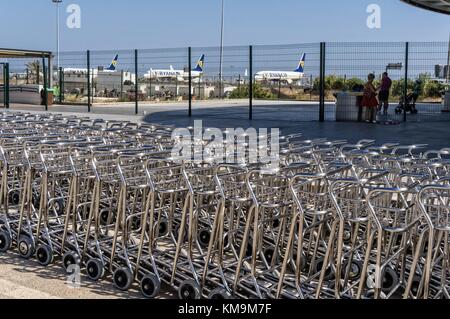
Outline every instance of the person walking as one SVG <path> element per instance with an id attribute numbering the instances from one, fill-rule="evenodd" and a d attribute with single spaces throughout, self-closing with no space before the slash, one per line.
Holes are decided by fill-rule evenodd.
<path id="1" fill-rule="evenodd" d="M 371 123 L 376 123 L 376 115 L 379 103 L 377 99 L 376 87 L 372 84 L 375 79 L 375 74 L 368 74 L 368 82 L 364 86 L 364 92 L 363 97 L 361 103 L 362 107 L 366 107 L 366 122 Z"/>
<path id="2" fill-rule="evenodd" d="M 389 77 L 388 73 L 384 72 L 382 77 L 381 84 L 379 89 L 379 93 L 378 97 L 379 101 L 378 111 L 381 113 L 383 107 L 383 114 L 386 115 L 388 114 L 389 104 L 390 91 L 392 86 L 392 81 Z"/>

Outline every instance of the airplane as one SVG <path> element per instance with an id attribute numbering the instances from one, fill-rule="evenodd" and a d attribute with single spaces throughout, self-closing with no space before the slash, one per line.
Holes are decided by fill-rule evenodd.
<path id="1" fill-rule="evenodd" d="M 301 58 L 299 63 L 297 67 L 294 71 L 260 71 L 255 74 L 255 81 L 279 81 L 286 82 L 291 85 L 294 81 L 298 81 L 302 79 L 304 75 L 304 71 L 306 56 L 305 52 Z"/>
<path id="2" fill-rule="evenodd" d="M 116 72 L 117 68 L 119 55 L 117 53 L 114 58 L 108 68 L 104 68 L 102 72 L 109 72 L 111 73 Z M 64 68 L 64 72 L 67 73 L 87 73 L 87 69 L 83 68 Z"/>
<path id="3" fill-rule="evenodd" d="M 151 69 L 143 76 L 147 79 L 176 79 L 181 82 L 189 80 L 189 72 L 184 70 L 175 70 L 172 65 L 169 69 Z M 195 68 L 191 71 L 191 75 L 192 79 L 199 81 L 203 73 L 203 69 L 205 64 L 205 55 L 203 54 L 199 59 Z"/>

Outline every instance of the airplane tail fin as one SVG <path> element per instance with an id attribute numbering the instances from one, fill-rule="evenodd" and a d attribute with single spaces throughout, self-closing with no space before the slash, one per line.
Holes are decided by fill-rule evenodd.
<path id="1" fill-rule="evenodd" d="M 193 70 L 199 72 L 203 72 L 204 65 L 205 61 L 205 55 L 203 54 L 198 61 L 195 69 Z"/>
<path id="2" fill-rule="evenodd" d="M 305 62 L 306 58 L 306 55 L 305 52 L 302 56 L 297 68 L 295 71 L 295 72 L 304 73 Z"/>
<path id="3" fill-rule="evenodd" d="M 118 63 L 118 56 L 119 58 L 118 54 L 116 54 L 112 62 L 108 68 L 106 69 L 110 71 L 115 71 Z"/>

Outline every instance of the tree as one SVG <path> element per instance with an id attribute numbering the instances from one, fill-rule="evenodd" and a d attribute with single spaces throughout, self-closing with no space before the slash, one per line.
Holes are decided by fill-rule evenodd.
<path id="1" fill-rule="evenodd" d="M 392 87 L 391 91 L 393 96 L 397 96 L 398 97 L 403 96 L 404 90 L 405 80 L 403 79 L 399 79 L 401 80 L 396 80 L 392 81 Z M 414 81 L 410 79 L 408 79 L 408 83 L 407 88 L 408 91 L 412 90 L 414 87 Z"/>
<path id="2" fill-rule="evenodd" d="M 364 81 L 358 78 L 354 77 L 353 78 L 347 79 L 346 84 L 346 89 L 349 90 L 354 90 L 352 89 L 356 86 L 364 85 Z"/>
<path id="3" fill-rule="evenodd" d="M 441 84 L 435 81 L 427 80 L 424 85 L 423 90 L 423 95 L 426 97 L 441 97 L 442 93 L 443 89 L 444 91 L 444 86 Z"/>
<path id="4" fill-rule="evenodd" d="M 28 70 L 28 74 L 30 82 L 34 83 L 39 82 L 38 79 L 39 76 L 42 71 L 40 66 L 40 62 L 37 60 L 25 64 Z"/>

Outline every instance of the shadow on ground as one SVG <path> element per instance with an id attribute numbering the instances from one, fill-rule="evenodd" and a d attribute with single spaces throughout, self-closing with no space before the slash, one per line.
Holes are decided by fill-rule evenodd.
<path id="1" fill-rule="evenodd" d="M 67 285 L 67 274 L 63 268 L 61 262 L 57 261 L 50 265 L 45 267 L 40 265 L 36 260 L 32 259 L 27 260 L 22 258 L 13 252 L 8 252 L 10 253 L 0 255 L 0 265 L 9 265 L 13 266 L 12 270 L 18 274 L 23 273 L 32 274 L 38 278 L 46 280 L 50 280 L 51 279 L 60 281 L 62 284 Z M 105 299 L 113 298 L 128 299 L 138 299 L 143 298 L 136 283 L 132 287 L 130 290 L 124 292 L 117 289 L 113 285 L 111 276 L 107 276 L 98 282 L 94 282 L 90 280 L 84 275 L 82 270 L 81 279 L 81 287 L 79 288 L 90 294 L 96 295 L 96 298 Z M 169 287 L 163 286 L 160 294 L 156 299 L 173 299 L 175 295 L 170 289 Z M 55 291 L 54 295 L 57 295 L 58 291 Z"/>
<path id="2" fill-rule="evenodd" d="M 299 120 L 298 116 L 287 117 L 285 112 L 277 113 L 276 109 L 268 112 L 266 107 L 262 110 L 255 110 L 252 122 L 248 118 L 248 109 L 244 113 L 244 107 L 231 107 L 207 109 L 193 110 L 192 118 L 188 117 L 186 111 L 176 111 L 172 110 L 152 113 L 145 116 L 144 121 L 150 123 L 159 123 L 183 127 L 192 126 L 196 120 L 202 120 L 204 127 L 215 127 L 223 129 L 241 127 L 245 129 L 252 127 L 257 129 L 264 128 L 279 128 L 284 135 L 295 133 L 302 133 L 304 137 L 309 139 L 316 138 L 341 139 L 355 142 L 361 139 L 374 139 L 380 144 L 384 143 L 417 144 L 427 144 L 429 149 L 439 149 L 450 147 L 450 121 L 434 122 L 409 122 L 393 125 L 327 121 L 325 122 Z"/>

